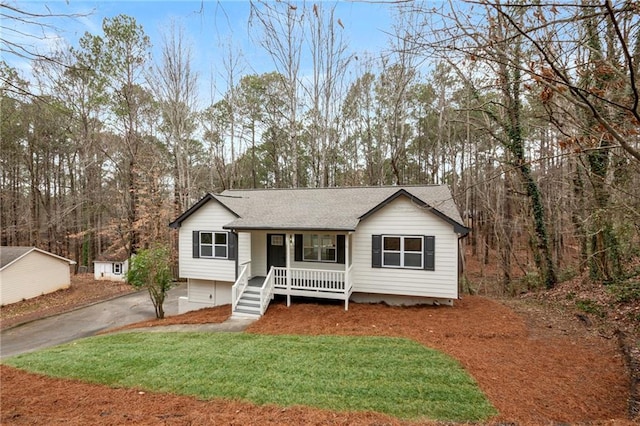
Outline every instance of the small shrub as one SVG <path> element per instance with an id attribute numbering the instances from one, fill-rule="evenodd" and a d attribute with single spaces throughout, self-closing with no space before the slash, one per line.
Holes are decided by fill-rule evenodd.
<path id="1" fill-rule="evenodd" d="M 535 272 L 528 272 L 527 274 L 517 280 L 512 286 L 512 293 L 516 295 L 519 291 L 517 290 L 526 291 L 536 290 L 543 287 L 543 283 L 541 278 L 539 274 Z"/>
<path id="2" fill-rule="evenodd" d="M 558 275 L 558 282 L 560 283 L 571 280 L 577 276 L 577 272 L 575 269 L 571 268 L 567 268 L 560 271 Z"/>
<path id="3" fill-rule="evenodd" d="M 166 298 L 167 291 L 171 289 L 173 284 L 170 266 L 170 259 L 169 248 L 159 245 L 152 248 L 139 251 L 136 255 L 131 258 L 129 269 L 127 273 L 127 281 L 134 287 L 138 289 L 145 288 L 147 289 L 155 309 L 156 317 L 160 319 L 164 319 L 164 310 L 163 305 Z"/>
<path id="4" fill-rule="evenodd" d="M 600 305 L 596 302 L 592 300 L 588 299 L 578 300 L 575 303 L 577 308 L 582 311 L 586 313 L 594 315 L 601 318 L 605 316 L 605 314 Z"/>
<path id="5" fill-rule="evenodd" d="M 628 280 L 630 281 L 616 283 L 609 286 L 607 288 L 609 292 L 614 298 L 617 303 L 627 303 L 635 301 L 640 299 L 640 281 L 636 281 Z"/>

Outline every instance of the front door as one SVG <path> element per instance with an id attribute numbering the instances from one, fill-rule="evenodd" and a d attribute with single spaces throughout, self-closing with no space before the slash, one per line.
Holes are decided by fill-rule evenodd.
<path id="1" fill-rule="evenodd" d="M 285 243 L 286 235 L 282 234 L 267 234 L 267 274 L 272 266 L 279 267 L 286 267 L 286 248 Z"/>

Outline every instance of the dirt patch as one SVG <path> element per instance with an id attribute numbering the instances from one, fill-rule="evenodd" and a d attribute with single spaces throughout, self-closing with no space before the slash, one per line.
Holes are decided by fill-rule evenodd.
<path id="1" fill-rule="evenodd" d="M 205 308 L 180 315 L 166 317 L 163 319 L 153 319 L 103 331 L 98 334 L 105 334 L 117 331 L 136 329 L 160 326 L 164 326 L 180 324 L 195 324 L 222 323 L 231 316 L 231 305 L 223 305 L 217 307 Z"/>
<path id="2" fill-rule="evenodd" d="M 67 289 L 61 290 L 34 298 L 4 306 L 0 310 L 0 329 L 5 329 L 15 325 L 48 316 L 66 312 L 79 307 L 118 296 L 134 292 L 134 288 L 124 282 L 94 280 L 93 274 L 78 274 L 71 277 L 71 286 Z"/>
<path id="3" fill-rule="evenodd" d="M 587 333 L 575 334 L 559 321 L 548 327 L 549 320 L 536 321 L 536 311 L 520 310 L 483 297 L 466 297 L 453 307 L 391 307 L 384 305 L 350 304 L 348 312 L 340 304 L 295 302 L 288 309 L 280 300 L 273 303 L 265 316 L 250 327 L 248 332 L 276 334 L 305 334 L 376 335 L 405 337 L 444 351 L 456 358 L 473 376 L 500 413 L 494 423 L 514 422 L 532 424 L 593 422 L 603 424 L 633 424 L 626 420 L 629 382 L 615 341 Z M 397 420 L 373 413 L 338 413 L 302 407 L 261 407 L 238 401 L 197 401 L 191 398 L 118 389 L 66 380 L 57 380 L 23 372 L 3 366 L 1 370 L 2 424 L 32 424 L 54 420 L 74 424 L 119 424 L 127 422 L 137 424 L 403 424 Z M 182 322 L 179 318 L 208 322 L 214 315 L 218 319 L 227 314 L 222 307 L 215 311 L 204 310 L 170 319 Z M 147 326 L 162 323 L 152 320 Z"/>

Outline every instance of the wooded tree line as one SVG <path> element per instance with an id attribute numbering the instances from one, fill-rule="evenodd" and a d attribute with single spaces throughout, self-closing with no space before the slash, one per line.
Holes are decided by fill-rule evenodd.
<path id="1" fill-rule="evenodd" d="M 173 240 L 167 223 L 206 193 L 230 188 L 307 187 L 445 183 L 450 186 L 471 233 L 463 242 L 481 265 L 498 264 L 502 291 L 513 291 L 516 277 L 526 276 L 528 283 L 553 287 L 566 272 L 588 269 L 594 278 L 612 282 L 624 275 L 626 261 L 640 254 L 640 90 L 640 7 L 637 2 L 584 1 L 578 4 L 527 4 L 481 1 L 429 7 L 414 3 L 396 5 L 397 23 L 389 38 L 389 51 L 370 54 L 351 52 L 343 34 L 345 25 L 328 4 L 254 2 L 248 24 L 254 42 L 273 58 L 273 71 L 261 74 L 243 74 L 243 59 L 232 47 L 216 66 L 226 83 L 221 95 L 204 103 L 191 49 L 181 26 L 171 26 L 160 41 L 159 57 L 151 57 L 151 41 L 134 18 L 122 15 L 104 20 L 101 34 L 86 33 L 73 46 L 33 59 L 34 77 L 29 80 L 2 62 L 1 173 L 2 202 L 1 211 L 2 245 L 35 245 L 69 257 L 88 267 L 99 254 L 121 246 L 131 253 L 154 242 Z"/>

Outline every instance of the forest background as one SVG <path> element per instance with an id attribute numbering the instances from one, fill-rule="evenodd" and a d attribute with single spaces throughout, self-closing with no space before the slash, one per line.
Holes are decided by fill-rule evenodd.
<path id="1" fill-rule="evenodd" d="M 475 1 L 446 3 L 394 2 L 387 6 L 396 19 L 384 51 L 367 54 L 352 52 L 342 36 L 344 27 L 332 3 L 253 1 L 246 26 L 253 42 L 272 60 L 272 72 L 247 74 L 246 58 L 230 46 L 214 65 L 225 86 L 218 97 L 202 108 L 201 76 L 193 69 L 194 53 L 180 24 L 168 25 L 160 40 L 151 40 L 136 19 L 122 14 L 105 19 L 100 33 L 87 32 L 73 44 L 42 53 L 2 36 L 2 53 L 28 59 L 34 72 L 29 78 L 3 60 L 0 64 L 1 115 L 0 126 L 1 244 L 36 246 L 73 259 L 82 268 L 106 253 L 130 254 L 159 241 L 175 247 L 176 234 L 167 224 L 206 193 L 236 188 L 277 188 L 382 185 L 448 184 L 471 234 L 462 241 L 468 258 L 490 271 L 491 290 L 502 294 L 540 287 L 551 288 L 564 279 L 587 270 L 592 279 L 612 284 L 639 272 L 631 267 L 640 252 L 640 7 L 639 1 L 528 2 Z M 5 33 L 21 21 L 43 26 L 50 16 L 2 1 L 0 8 Z M 311 73 L 301 73 L 300 61 L 311 61 Z M 479 282 L 465 282 L 468 290 L 478 290 Z"/>

